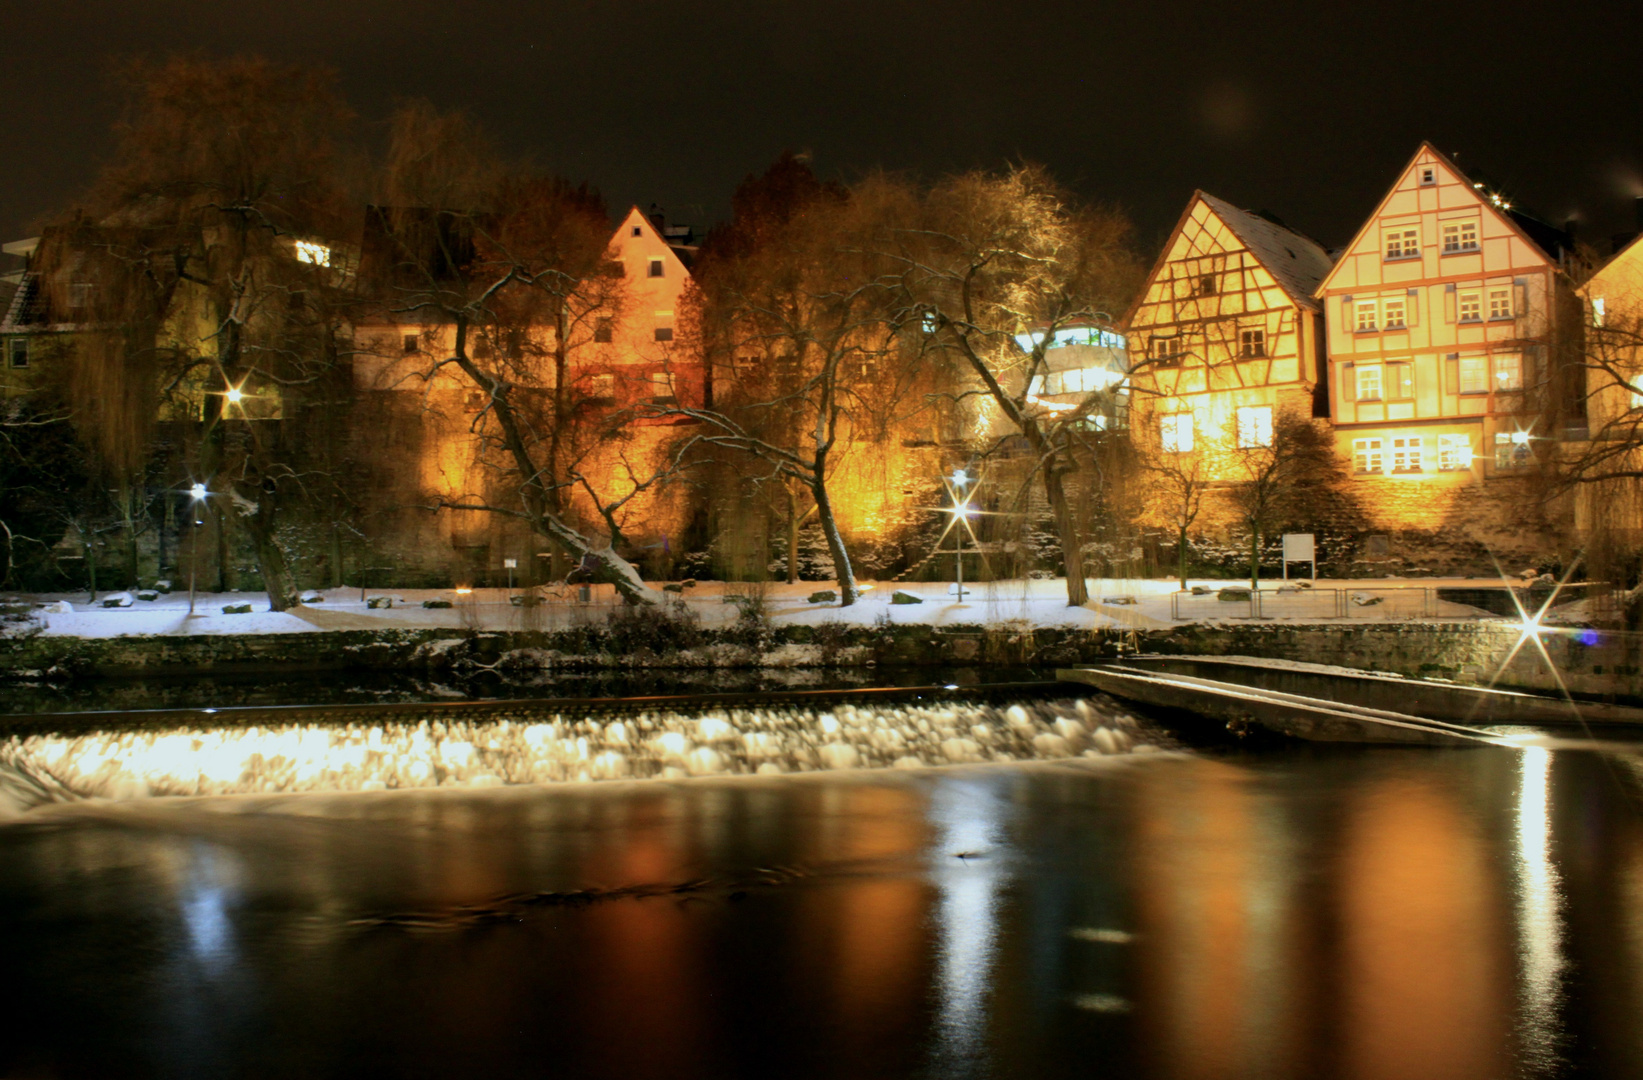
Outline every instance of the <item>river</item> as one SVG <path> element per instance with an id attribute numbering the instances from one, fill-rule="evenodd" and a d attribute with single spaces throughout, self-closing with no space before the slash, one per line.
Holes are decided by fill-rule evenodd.
<path id="1" fill-rule="evenodd" d="M 123 800 L 40 808 L 0 828 L 0 1077 L 864 1077 L 1409 1078 L 1643 1074 L 1643 844 L 1638 772 L 1629 755 L 1541 749 L 1242 749 L 1217 745 L 1190 751 L 1034 764 L 455 790 Z"/>

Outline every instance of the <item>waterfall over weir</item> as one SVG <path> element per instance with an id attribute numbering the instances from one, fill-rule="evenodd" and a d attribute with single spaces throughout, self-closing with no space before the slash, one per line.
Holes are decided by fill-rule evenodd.
<path id="1" fill-rule="evenodd" d="M 831 705 L 829 711 L 798 705 L 753 705 L 743 708 L 664 709 L 576 716 L 522 703 L 482 710 L 455 708 L 385 720 L 379 711 L 325 709 L 322 721 L 232 726 L 199 725 L 10 736 L 0 743 L 0 808 L 16 812 L 44 802 L 75 799 L 313 791 L 358 791 L 744 774 L 771 775 L 829 769 L 918 768 L 941 764 L 1063 759 L 1153 750 L 1135 720 L 1101 698 L 996 705 L 946 701 Z"/>

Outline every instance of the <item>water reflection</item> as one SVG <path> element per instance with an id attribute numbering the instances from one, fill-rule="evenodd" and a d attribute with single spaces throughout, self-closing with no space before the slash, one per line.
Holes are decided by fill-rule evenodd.
<path id="1" fill-rule="evenodd" d="M 1454 751 L 1303 752 L 1214 760 L 1154 755 L 1070 765 L 600 787 L 281 797 L 58 810 L 0 830 L 0 1024 L 0 1077 L 169 1074 L 712 1077 L 1022 1076 L 1455 1078 L 1643 1073 L 1636 1017 L 1643 1004 L 1643 824 L 1605 766 L 1592 755 L 1483 749 Z M 482 922 L 451 917 L 487 905 L 502 913 Z"/>

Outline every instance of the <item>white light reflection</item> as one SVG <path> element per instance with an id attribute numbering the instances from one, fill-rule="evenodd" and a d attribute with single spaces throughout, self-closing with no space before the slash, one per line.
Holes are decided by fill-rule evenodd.
<path id="1" fill-rule="evenodd" d="M 1560 911 L 1561 879 L 1551 859 L 1550 782 L 1551 750 L 1528 746 L 1520 752 L 1520 784 L 1517 814 L 1520 990 L 1518 1040 L 1525 1060 L 1538 1070 L 1550 1070 L 1561 1061 L 1556 1046 L 1560 1029 L 1559 1014 L 1563 999 L 1563 927 Z"/>
<path id="2" fill-rule="evenodd" d="M 937 785 L 932 794 L 929 814 L 937 833 L 932 855 L 940 897 L 938 911 L 940 950 L 936 985 L 940 1000 L 938 1022 L 937 1073 L 945 1077 L 986 1074 L 985 1045 L 988 991 L 995 948 L 998 898 L 1007 876 L 1004 861 L 993 851 L 1001 839 L 1000 800 L 989 784 L 956 779 Z"/>

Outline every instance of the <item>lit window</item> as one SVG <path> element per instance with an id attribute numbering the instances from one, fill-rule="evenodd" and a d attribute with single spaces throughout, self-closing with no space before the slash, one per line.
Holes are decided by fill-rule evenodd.
<path id="1" fill-rule="evenodd" d="M 1378 365 L 1357 366 L 1356 373 L 1356 401 L 1374 401 L 1382 399 L 1382 368 Z"/>
<path id="2" fill-rule="evenodd" d="M 1526 467 L 1532 463 L 1528 432 L 1496 433 L 1495 438 L 1495 465 L 1497 469 L 1509 469 Z"/>
<path id="3" fill-rule="evenodd" d="M 1606 313 L 1606 302 L 1604 298 L 1595 298 L 1591 300 L 1592 323 L 1593 327 L 1601 327 L 1604 325 Z"/>
<path id="4" fill-rule="evenodd" d="M 673 327 L 656 327 L 654 331 L 654 340 L 661 342 L 673 341 Z"/>
<path id="5" fill-rule="evenodd" d="M 1411 363 L 1390 363 L 1385 366 L 1384 392 L 1386 397 L 1393 400 L 1406 400 L 1414 397 L 1413 375 L 1414 369 Z"/>
<path id="6" fill-rule="evenodd" d="M 1378 302 L 1374 300 L 1362 300 L 1355 303 L 1355 330 L 1360 331 L 1374 331 L 1377 327 Z"/>
<path id="7" fill-rule="evenodd" d="M 21 369 L 29 367 L 29 343 L 27 338 L 14 338 L 9 341 L 8 354 L 9 366 L 14 369 Z"/>
<path id="8" fill-rule="evenodd" d="M 1267 355 L 1266 350 L 1266 333 L 1264 329 L 1245 329 L 1240 331 L 1239 353 L 1242 358 L 1263 358 Z"/>
<path id="9" fill-rule="evenodd" d="M 1464 394 L 1487 393 L 1489 388 L 1487 357 L 1480 354 L 1464 355 L 1459 358 L 1459 393 Z"/>
<path id="10" fill-rule="evenodd" d="M 1458 434 L 1444 434 L 1438 436 L 1438 467 L 1440 471 L 1456 471 L 1470 468 L 1472 455 L 1469 436 Z"/>
<path id="11" fill-rule="evenodd" d="M 1629 409 L 1633 410 L 1643 408 L 1643 391 L 1636 389 L 1631 389 L 1629 393 L 1630 403 Z M 26 357 L 22 366 L 26 366 Z M 20 366 L 14 362 L 13 367 Z"/>
<path id="12" fill-rule="evenodd" d="M 1160 417 L 1160 433 L 1162 449 L 1170 453 L 1188 453 L 1194 449 L 1194 433 L 1192 413 L 1167 414 Z"/>
<path id="13" fill-rule="evenodd" d="M 1389 260 L 1419 257 L 1419 238 L 1418 229 L 1413 227 L 1400 227 L 1383 231 L 1385 258 Z"/>
<path id="14" fill-rule="evenodd" d="M 1385 329 L 1402 329 L 1407 327 L 1407 303 L 1405 297 L 1395 297 L 1382 300 L 1383 324 Z"/>
<path id="15" fill-rule="evenodd" d="M 1384 472 L 1384 444 L 1382 438 L 1361 438 L 1353 440 L 1353 463 L 1355 472 L 1367 474 Z"/>
<path id="16" fill-rule="evenodd" d="M 330 266 L 332 253 L 330 248 L 321 244 L 305 241 L 295 241 L 295 255 L 298 262 L 324 267 Z"/>
<path id="17" fill-rule="evenodd" d="M 1482 306 L 1480 293 L 1474 291 L 1460 293 L 1458 297 L 1458 318 L 1460 322 L 1474 322 L 1481 321 L 1481 314 Z"/>
<path id="18" fill-rule="evenodd" d="M 1422 471 L 1422 439 L 1417 436 L 1400 436 L 1392 438 L 1392 464 L 1394 473 L 1414 473 Z"/>
<path id="19" fill-rule="evenodd" d="M 420 346 L 419 336 L 416 334 L 404 334 L 402 337 L 402 351 L 407 354 L 418 353 Z"/>
<path id="20" fill-rule="evenodd" d="M 660 258 L 651 258 L 648 264 L 648 276 L 652 278 L 659 278 L 664 276 L 664 261 Z"/>
<path id="21" fill-rule="evenodd" d="M 1496 320 L 1514 318 L 1513 306 L 1512 289 L 1508 287 L 1492 288 L 1488 291 L 1488 301 L 1489 319 Z"/>
<path id="22" fill-rule="evenodd" d="M 1051 394 L 1092 393 L 1106 390 L 1121 378 L 1119 374 L 1107 368 L 1094 367 L 1082 369 L 1069 370 L 1051 374 L 1049 380 Z"/>
<path id="23" fill-rule="evenodd" d="M 653 372 L 651 379 L 653 400 L 665 401 L 671 401 L 675 398 L 671 373 L 664 371 Z"/>
<path id="24" fill-rule="evenodd" d="M 1443 254 L 1449 254 L 1476 251 L 1478 247 L 1478 224 L 1474 221 L 1445 223 L 1442 228 Z"/>
<path id="25" fill-rule="evenodd" d="M 1151 341 L 1152 356 L 1155 361 L 1165 364 L 1177 364 L 1185 353 L 1183 339 L 1173 335 L 1154 335 Z"/>
<path id="26" fill-rule="evenodd" d="M 1497 391 L 1510 391 L 1522 389 L 1522 360 L 1520 354 L 1497 354 L 1493 357 L 1494 387 Z"/>
<path id="27" fill-rule="evenodd" d="M 1272 409 L 1268 406 L 1238 408 L 1236 413 L 1237 437 L 1237 446 L 1241 449 L 1270 447 L 1273 441 L 1272 422 Z"/>
<path id="28" fill-rule="evenodd" d="M 614 375 L 609 373 L 591 375 L 590 381 L 590 396 L 595 399 L 606 400 L 611 400 L 615 398 L 614 383 Z"/>

